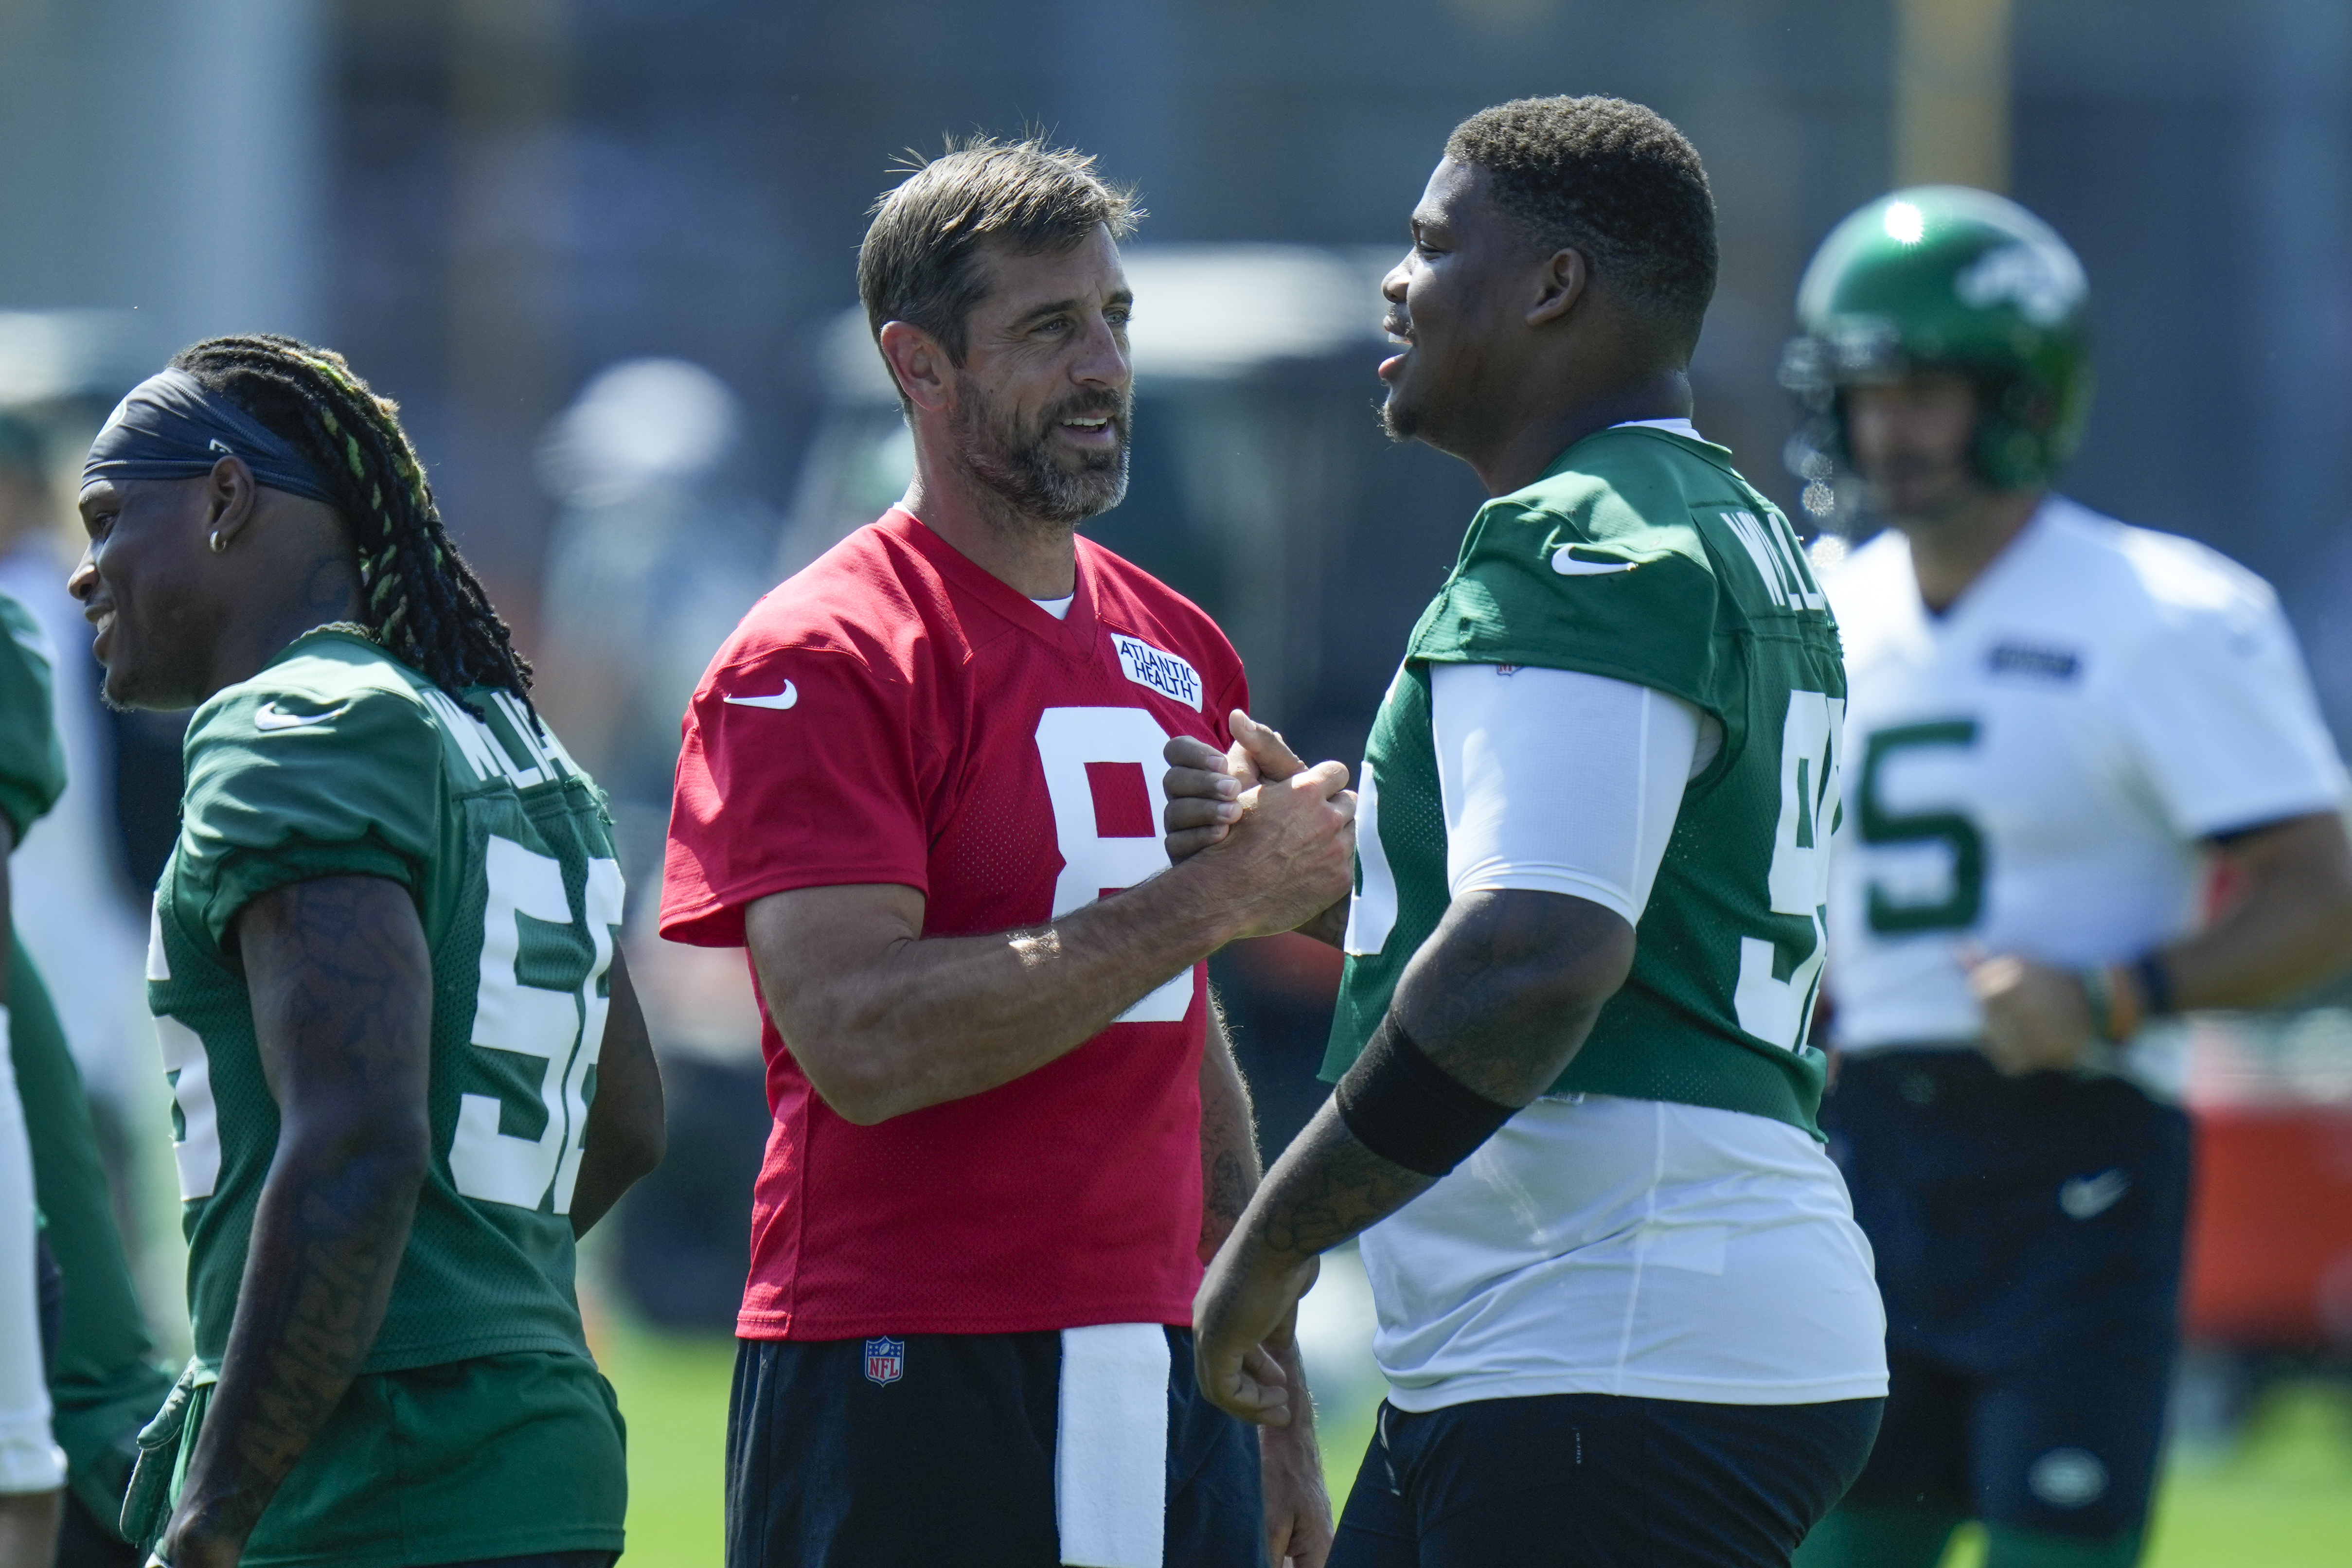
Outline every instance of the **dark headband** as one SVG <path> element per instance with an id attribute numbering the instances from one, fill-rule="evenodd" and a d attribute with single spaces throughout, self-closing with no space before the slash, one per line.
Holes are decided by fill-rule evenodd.
<path id="1" fill-rule="evenodd" d="M 313 466 L 289 443 L 224 397 L 207 390 L 187 371 L 170 367 L 136 386 L 115 409 L 94 441 L 83 469 L 82 481 L 187 479 L 208 474 L 223 455 L 243 458 L 259 484 L 341 508 L 344 500 L 331 489 Z"/>

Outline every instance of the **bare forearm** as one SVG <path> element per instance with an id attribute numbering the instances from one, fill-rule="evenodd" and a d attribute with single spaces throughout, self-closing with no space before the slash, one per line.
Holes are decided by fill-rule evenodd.
<path id="1" fill-rule="evenodd" d="M 191 1462 L 179 1514 L 203 1533 L 244 1539 L 360 1370 L 383 1322 L 414 1215 L 420 1178 L 406 1150 L 361 1152 L 333 1148 L 281 1151 L 260 1198 L 234 1325 L 213 1403 Z"/>
<path id="2" fill-rule="evenodd" d="M 1339 1117 L 1335 1100 L 1328 1100 L 1277 1161 L 1255 1194 L 1232 1246 L 1276 1267 L 1297 1264 L 1346 1242 L 1410 1202 L 1437 1180 L 1383 1160 L 1359 1142 Z"/>
<path id="3" fill-rule="evenodd" d="M 413 904 L 400 886 L 376 878 L 338 877 L 295 884 L 263 896 L 240 914 L 237 927 L 263 1072 L 282 1116 L 278 1148 L 257 1205 L 221 1373 L 166 1539 L 166 1549 L 238 1546 L 366 1360 L 386 1311 L 430 1156 L 426 1111 L 432 988 L 431 958 Z"/>
<path id="4" fill-rule="evenodd" d="M 631 1186 L 658 1166 L 666 1153 L 666 1102 L 659 1068 L 625 960 L 616 952 L 609 975 L 610 996 L 606 1026 L 597 1058 L 595 1096 L 592 1104 L 570 1213 L 575 1237 L 585 1236 Z"/>
<path id="5" fill-rule="evenodd" d="M 1497 1105 L 1525 1106 L 1549 1088 L 1580 1047 L 1601 1007 L 1623 982 L 1633 952 L 1630 928 L 1613 913 L 1586 901 L 1550 893 L 1486 892 L 1459 899 L 1400 979 L 1390 1011 L 1424 1054 L 1450 1077 Z M 1299 1261 L 1348 1239 L 1410 1201 L 1434 1180 L 1385 1160 L 1359 1142 L 1341 1120 L 1336 1100 L 1328 1101 L 1262 1184 L 1246 1223 L 1251 1243 L 1286 1261 Z"/>
<path id="6" fill-rule="evenodd" d="M 1212 998 L 1210 1036 L 1204 1050 L 1201 1083 L 1202 1118 L 1202 1216 L 1198 1255 L 1206 1263 L 1237 1225 L 1261 1178 L 1262 1167 L 1247 1088 L 1233 1058 L 1222 1015 Z"/>
<path id="7" fill-rule="evenodd" d="M 2168 948 L 2162 957 L 2177 1006 L 2187 1008 L 2255 1006 L 2275 1002 L 2352 967 L 2352 864 L 2347 864 L 2341 828 L 2332 817 L 2302 819 L 2266 831 L 2249 851 L 2249 889 L 2242 899 L 2204 931 Z"/>
<path id="8" fill-rule="evenodd" d="M 784 996 L 779 1025 L 820 1092 L 850 1120 L 869 1122 L 986 1091 L 1034 1071 L 1098 1034 L 1139 998 L 1207 956 L 1230 936 L 1230 917 L 1193 878 L 1174 871 L 1034 929 L 972 938 L 920 938 L 908 931 L 878 963 L 827 977 L 786 938 L 764 942 L 754 906 L 751 942 L 771 1005 Z"/>
<path id="9" fill-rule="evenodd" d="M 1261 1435 L 1262 1443 L 1272 1432 L 1281 1433 L 1283 1440 L 1295 1441 L 1310 1449 L 1314 1447 L 1315 1408 L 1296 1336 L 1296 1313 L 1269 1346 L 1290 1387 L 1300 1395 L 1292 1402 L 1290 1422 L 1285 1426 Z"/>
<path id="10" fill-rule="evenodd" d="M 746 911 L 746 933 L 770 1012 L 816 1090 L 843 1117 L 866 1123 L 981 1093 L 1029 1073 L 1092 1038 L 1139 999 L 1235 938 L 1292 929 L 1344 891 L 1352 858 L 1354 797 L 1344 790 L 1345 770 L 1333 763 L 1255 791 L 1244 818 L 1224 841 L 1138 885 L 1034 928 L 979 938 L 925 938 L 925 895 L 910 887 L 865 885 L 791 889 L 755 901 Z"/>
<path id="11" fill-rule="evenodd" d="M 57 1560 L 57 1541 L 62 1515 L 63 1490 L 54 1489 L 43 1492 L 0 1495 L 0 1568 L 50 1568 Z"/>
<path id="12" fill-rule="evenodd" d="M 934 1066 L 940 1056 L 961 1058 L 974 1069 L 971 1092 L 1015 1078 L 1090 1038 L 1144 994 L 1204 959 L 1228 938 L 1231 922 L 1187 878 L 1172 872 L 1037 927 L 992 938 L 919 941 L 900 945 L 870 1003 L 868 1038 L 887 1037 L 901 1051 Z M 983 1062 L 997 1052 L 1013 1070 L 1000 1073 Z"/>
<path id="13" fill-rule="evenodd" d="M 2313 919 L 2249 921 L 2210 931 L 2167 950 L 2161 958 L 2171 979 L 2173 1003 L 2180 1009 L 2257 1007 L 2275 1003 L 2322 982 L 2347 966 L 2340 913 L 2322 910 Z"/>
<path id="14" fill-rule="evenodd" d="M 1351 900 L 1343 898 L 1327 908 L 1297 929 L 1298 932 L 1336 949 L 1342 947 L 1348 922 Z"/>
<path id="15" fill-rule="evenodd" d="M 613 1209 L 630 1188 L 658 1166 L 663 1156 L 662 1145 L 626 1144 L 608 1135 L 601 1151 L 597 1144 L 598 1131 L 592 1109 L 578 1179 L 569 1214 L 574 1238 L 583 1237 Z"/>

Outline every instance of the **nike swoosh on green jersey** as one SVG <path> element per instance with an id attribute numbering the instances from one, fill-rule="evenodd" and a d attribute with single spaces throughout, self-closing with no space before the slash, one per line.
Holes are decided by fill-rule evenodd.
<path id="1" fill-rule="evenodd" d="M 1574 557 L 1570 552 L 1572 546 L 1563 545 L 1556 550 L 1550 558 L 1550 566 L 1555 573 L 1564 575 L 1593 575 L 1629 572 L 1633 569 L 1634 563 L 1628 562 L 1595 562 Z"/>
<path id="2" fill-rule="evenodd" d="M 284 711 L 273 699 L 255 710 L 254 721 L 257 729 L 266 731 L 275 731 L 311 726 L 341 716 L 348 709 L 348 703 L 318 714 L 299 715 Z"/>

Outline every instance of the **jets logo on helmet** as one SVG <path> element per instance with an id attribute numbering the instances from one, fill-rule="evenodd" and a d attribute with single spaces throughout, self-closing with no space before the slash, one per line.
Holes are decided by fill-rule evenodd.
<path id="1" fill-rule="evenodd" d="M 2022 243 L 1989 252 L 1958 274 L 1955 287 L 1960 300 L 1971 308 L 1985 309 L 2002 302 L 2013 303 L 2028 319 L 2042 328 L 2056 326 L 2080 303 L 2087 286 L 2077 259 L 2065 247 Z"/>
<path id="2" fill-rule="evenodd" d="M 1810 416 L 1788 454 L 1791 468 L 1809 480 L 1804 505 L 1819 518 L 1836 510 L 1833 471 L 1845 458 L 1842 388 L 1926 369 L 1955 371 L 1975 381 L 1982 396 L 1974 461 L 1985 481 L 2003 489 L 2047 484 L 2080 446 L 2091 393 L 2086 279 L 2078 258 L 2054 231 L 2021 206 L 1992 193 L 1958 186 L 1929 186 L 1895 192 L 1852 214 L 1830 234 L 1808 268 L 1798 295 L 1801 335 L 1783 354 L 1780 380 L 1798 395 Z"/>

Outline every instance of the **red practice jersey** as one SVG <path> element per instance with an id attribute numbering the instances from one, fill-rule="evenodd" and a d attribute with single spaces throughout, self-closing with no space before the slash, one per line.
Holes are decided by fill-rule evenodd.
<path id="1" fill-rule="evenodd" d="M 661 930 L 671 940 L 718 947 L 744 943 L 744 909 L 765 895 L 814 886 L 896 882 L 926 895 L 925 937 L 985 934 L 1035 924 L 1136 883 L 1167 865 L 1158 813 L 1163 743 L 1179 732 L 1229 745 L 1226 713 L 1247 703 L 1239 658 L 1210 617 L 1146 574 L 1081 537 L 1074 603 L 1059 621 L 896 509 L 766 595 L 714 658 L 687 716 L 667 854 Z M 992 1091 L 860 1127 L 836 1115 L 814 1091 L 761 1004 L 772 1130 L 755 1196 L 750 1276 L 738 1325 L 744 1338 L 820 1340 L 918 1332 L 1010 1332 L 1126 1321 L 1190 1322 L 1201 1215 L 1199 1076 L 1208 991 L 1203 964 L 1178 975 L 1076 1051 Z"/>

